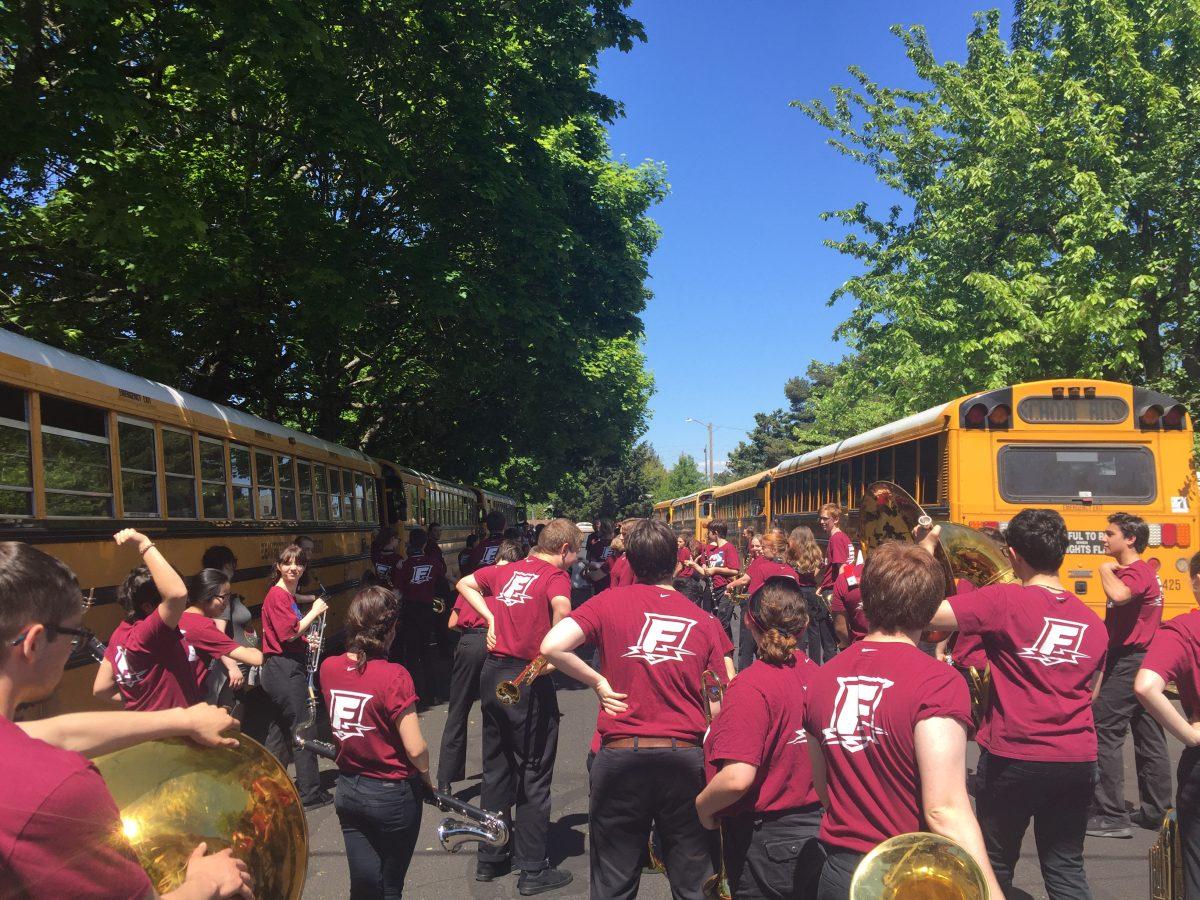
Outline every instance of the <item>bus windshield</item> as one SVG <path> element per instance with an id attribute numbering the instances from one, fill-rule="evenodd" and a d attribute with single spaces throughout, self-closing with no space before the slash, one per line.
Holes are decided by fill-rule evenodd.
<path id="1" fill-rule="evenodd" d="M 1156 493 L 1154 457 L 1148 448 L 1137 446 L 1089 445 L 1070 444 L 1066 445 L 1011 445 L 1001 448 L 999 455 L 999 485 L 1001 496 L 1010 503 L 1049 502 L 1065 503 L 1078 502 L 1089 494 L 1092 502 L 1148 503 L 1154 500 Z"/>

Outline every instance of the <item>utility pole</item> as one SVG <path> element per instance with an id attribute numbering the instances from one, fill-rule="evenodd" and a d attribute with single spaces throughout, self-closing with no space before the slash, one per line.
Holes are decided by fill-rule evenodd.
<path id="1" fill-rule="evenodd" d="M 715 463 L 713 445 L 714 447 L 713 437 L 714 423 L 701 421 L 691 417 L 687 417 L 684 421 L 702 425 L 707 428 L 708 436 L 708 442 L 706 462 L 706 473 L 709 486 L 712 487 L 714 480 L 714 469 Z"/>

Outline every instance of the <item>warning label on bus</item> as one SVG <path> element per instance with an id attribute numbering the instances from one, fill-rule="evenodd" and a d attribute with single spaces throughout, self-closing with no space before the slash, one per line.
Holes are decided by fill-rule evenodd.
<path id="1" fill-rule="evenodd" d="M 1065 552 L 1070 555 L 1105 555 L 1104 538 L 1104 533 L 1100 531 L 1068 531 L 1069 544 Z"/>

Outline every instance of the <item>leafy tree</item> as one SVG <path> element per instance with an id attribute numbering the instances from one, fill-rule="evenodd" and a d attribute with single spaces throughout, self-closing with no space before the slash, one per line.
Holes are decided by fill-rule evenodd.
<path id="1" fill-rule="evenodd" d="M 671 499 L 688 495 L 707 487 L 707 478 L 699 469 L 694 457 L 687 453 L 682 453 L 676 463 L 667 471 L 666 476 L 660 484 L 653 498 L 655 502 Z"/>
<path id="2" fill-rule="evenodd" d="M 886 397 L 889 418 L 977 389 L 1058 375 L 1107 377 L 1152 385 L 1194 403 L 1200 396 L 1200 303 L 1195 295 L 1200 206 L 1196 198 L 1200 151 L 1195 85 L 1200 82 L 1200 7 L 1177 0 L 1022 0 L 1011 47 L 1001 37 L 997 12 L 980 14 L 968 39 L 966 63 L 937 63 L 922 28 L 894 28 L 924 86 L 919 91 L 886 87 L 855 66 L 852 85 L 833 88 L 833 100 L 794 104 L 831 132 L 833 147 L 864 165 L 898 193 L 896 204 L 880 215 L 861 202 L 827 215 L 849 229 L 829 245 L 860 262 L 863 268 L 834 292 L 830 302 L 849 296 L 856 306 L 837 333 L 858 353 L 854 376 L 842 375 L 818 406 L 819 422 L 829 423 L 827 400 Z"/>
<path id="3" fill-rule="evenodd" d="M 639 347 L 647 261 L 659 235 L 647 212 L 667 191 L 661 166 L 612 163 L 604 129 L 619 107 L 595 90 L 597 53 L 644 39 L 641 24 L 626 14 L 627 0 L 535 0 L 496 7 L 467 0 L 412 5 L 355 0 L 269 0 L 251 5 L 165 6 L 110 0 L 84 5 L 15 0 L 0 15 L 0 312 L 10 326 L 34 337 L 377 454 L 465 480 L 496 472 L 496 487 L 543 494 L 571 467 L 616 453 L 641 434 L 650 389 Z"/>
<path id="4" fill-rule="evenodd" d="M 564 477 L 557 490 L 549 501 L 556 514 L 580 520 L 590 520 L 600 517 L 619 519 L 635 516 L 649 516 L 652 510 L 654 490 L 666 475 L 666 470 L 653 448 L 641 441 L 624 453 L 616 463 L 608 465 L 593 465 Z"/>

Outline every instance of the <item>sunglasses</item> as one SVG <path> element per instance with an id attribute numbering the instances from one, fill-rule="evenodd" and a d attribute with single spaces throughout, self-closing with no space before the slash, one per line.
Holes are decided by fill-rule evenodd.
<path id="1" fill-rule="evenodd" d="M 43 626 L 52 640 L 55 635 L 63 634 L 71 636 L 71 651 L 75 652 L 95 635 L 87 628 L 71 628 L 54 624 L 44 624 Z M 29 628 L 26 631 L 8 642 L 8 646 L 17 646 L 25 640 L 29 633 Z"/>

